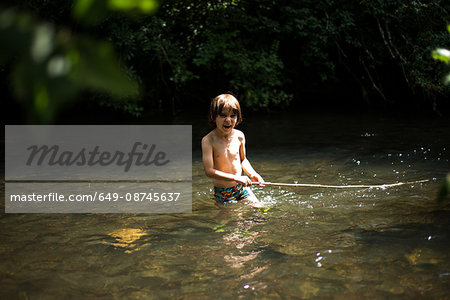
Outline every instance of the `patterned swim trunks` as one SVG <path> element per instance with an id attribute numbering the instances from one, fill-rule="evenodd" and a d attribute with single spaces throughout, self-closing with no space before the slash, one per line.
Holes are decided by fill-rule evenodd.
<path id="1" fill-rule="evenodd" d="M 215 200 L 219 203 L 224 205 L 230 202 L 239 201 L 248 197 L 251 195 L 247 188 L 244 188 L 242 184 L 235 185 L 237 186 L 226 188 L 222 188 L 214 187 L 214 194 Z"/>

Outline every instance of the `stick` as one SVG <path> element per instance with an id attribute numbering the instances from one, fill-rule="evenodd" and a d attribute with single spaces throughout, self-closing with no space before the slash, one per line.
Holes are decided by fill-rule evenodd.
<path id="1" fill-rule="evenodd" d="M 286 183 L 282 183 L 264 182 L 264 185 L 271 186 L 275 186 L 298 187 L 304 187 L 327 188 L 339 189 L 356 188 L 385 188 L 404 185 L 409 184 L 428 182 L 430 180 L 426 179 L 428 180 L 421 180 L 409 182 L 401 182 L 392 184 L 372 185 L 333 185 L 311 184 L 300 184 Z M 257 182 L 252 182 L 252 185 L 258 185 L 261 183 Z"/>

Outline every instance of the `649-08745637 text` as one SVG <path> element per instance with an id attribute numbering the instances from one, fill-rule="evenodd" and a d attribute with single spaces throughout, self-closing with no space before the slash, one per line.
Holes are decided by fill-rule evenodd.
<path id="1" fill-rule="evenodd" d="M 145 201 L 152 202 L 173 202 L 178 200 L 180 196 L 181 192 L 129 192 L 125 193 L 97 192 L 82 194 L 71 194 L 67 196 L 61 193 L 54 192 L 47 193 L 11 194 L 8 201 L 15 202 L 97 202 L 95 201 L 104 202 L 113 202 L 121 200 L 124 200 L 128 202 L 141 202 Z"/>

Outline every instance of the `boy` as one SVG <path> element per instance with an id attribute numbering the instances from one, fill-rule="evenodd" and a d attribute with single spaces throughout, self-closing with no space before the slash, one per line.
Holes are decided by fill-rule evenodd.
<path id="1" fill-rule="evenodd" d="M 221 204 L 226 204 L 232 200 L 246 200 L 254 207 L 266 207 L 256 197 L 248 187 L 253 181 L 258 182 L 260 186 L 264 186 L 264 180 L 252 167 L 246 157 L 245 142 L 245 135 L 234 127 L 242 121 L 241 109 L 239 103 L 235 97 L 229 94 L 221 94 L 213 99 L 211 103 L 209 115 L 209 123 L 214 129 L 202 139 L 202 155 L 205 174 L 213 179 L 215 200 Z M 243 176 L 243 170 L 248 176 Z"/>

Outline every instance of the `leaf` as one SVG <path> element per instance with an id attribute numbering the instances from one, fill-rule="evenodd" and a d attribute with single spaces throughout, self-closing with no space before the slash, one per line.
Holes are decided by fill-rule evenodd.
<path id="1" fill-rule="evenodd" d="M 82 36 L 74 36 L 68 28 L 57 28 L 51 23 L 39 21 L 30 13 L 22 12 L 18 13 L 14 10 L 0 11 L 0 42 L 2 43 L 1 62 L 10 62 L 12 71 L 10 78 L 14 95 L 22 102 L 30 121 L 38 123 L 48 123 L 54 121 L 56 114 L 72 100 L 79 91 L 88 88 L 93 90 L 105 92 L 115 97 L 129 99 L 138 95 L 139 90 L 137 82 L 129 79 L 124 69 L 119 63 L 110 43 Z"/>
<path id="2" fill-rule="evenodd" d="M 224 232 L 224 228 L 222 228 L 226 226 L 226 224 L 220 224 L 212 228 L 213 231 L 218 232 Z"/>
<path id="3" fill-rule="evenodd" d="M 74 83 L 81 87 L 86 87 L 107 92 L 117 97 L 134 96 L 138 95 L 138 84 L 129 80 L 115 58 L 114 52 L 111 44 L 103 41 L 97 41 L 90 39 L 84 38 L 77 41 L 76 45 L 70 54 L 73 66 L 69 76 Z"/>
<path id="4" fill-rule="evenodd" d="M 81 18 L 88 13 L 92 6 L 94 2 L 94 0 L 79 0 L 75 1 L 73 9 L 73 15 L 77 18 Z"/>
<path id="5" fill-rule="evenodd" d="M 136 10 L 142 13 L 146 14 L 155 12 L 158 6 L 158 5 L 157 1 L 153 0 L 109 0 L 108 3 L 108 7 L 112 10 L 127 11 Z"/>
<path id="6" fill-rule="evenodd" d="M 442 48 L 438 48 L 432 51 L 432 57 L 436 60 L 438 60 L 448 64 L 450 63 L 450 51 L 446 49 Z"/>
<path id="7" fill-rule="evenodd" d="M 74 18 L 83 22 L 88 25 L 97 25 L 103 21 L 109 12 L 123 12 L 129 15 L 136 12 L 140 14 L 151 14 L 157 11 L 158 5 L 158 0 L 85 0 L 76 0 L 72 12 Z"/>

